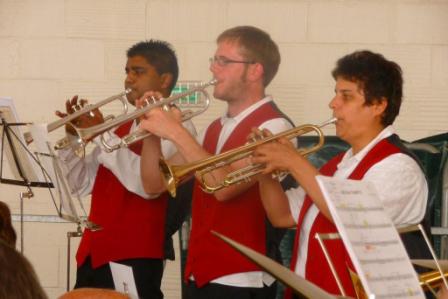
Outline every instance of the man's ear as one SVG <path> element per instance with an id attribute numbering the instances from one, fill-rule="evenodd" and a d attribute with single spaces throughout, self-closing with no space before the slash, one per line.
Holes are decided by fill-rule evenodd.
<path id="1" fill-rule="evenodd" d="M 163 89 L 167 89 L 167 91 L 172 83 L 173 79 L 173 75 L 170 73 L 163 73 L 160 77 L 161 84 L 161 88 Z"/>
<path id="2" fill-rule="evenodd" d="M 375 106 L 375 110 L 377 113 L 377 115 L 382 115 L 385 111 L 387 107 L 388 103 L 387 99 L 384 97 L 383 97 L 380 99 L 375 101 L 374 106 Z"/>
<path id="3" fill-rule="evenodd" d="M 251 77 L 251 79 L 256 80 L 263 80 L 264 73 L 264 69 L 263 65 L 259 63 L 256 63 L 252 65 L 249 65 L 250 68 L 249 73 Z"/>

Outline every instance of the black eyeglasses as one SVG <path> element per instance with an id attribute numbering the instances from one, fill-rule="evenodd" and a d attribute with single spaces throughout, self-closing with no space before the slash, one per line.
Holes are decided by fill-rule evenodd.
<path id="1" fill-rule="evenodd" d="M 216 57 L 217 56 L 209 58 L 210 65 L 215 63 L 219 65 L 217 66 L 223 67 L 228 65 L 229 64 L 233 63 L 250 64 L 254 64 L 257 62 L 253 61 L 241 61 L 229 59 L 225 57 L 220 56 Z"/>

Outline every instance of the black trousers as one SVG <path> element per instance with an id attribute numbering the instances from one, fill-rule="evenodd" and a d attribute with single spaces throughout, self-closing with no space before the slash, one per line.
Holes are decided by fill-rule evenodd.
<path id="1" fill-rule="evenodd" d="M 161 290 L 161 283 L 163 272 L 163 260 L 159 259 L 126 259 L 128 260 L 115 261 L 115 262 L 132 267 L 135 281 L 139 298 L 158 299 L 163 299 L 163 294 Z M 94 269 L 92 267 L 90 257 L 88 257 L 84 263 L 77 269 L 77 274 L 75 288 L 81 288 L 85 287 L 98 288 L 114 289 L 114 284 L 109 264 L 104 265 Z"/>
<path id="2" fill-rule="evenodd" d="M 202 287 L 198 288 L 195 283 L 190 281 L 186 287 L 186 299 L 253 299 L 274 299 L 276 296 L 276 281 L 270 286 L 265 286 L 262 288 L 238 287 L 229 286 L 213 283 L 209 283 Z"/>

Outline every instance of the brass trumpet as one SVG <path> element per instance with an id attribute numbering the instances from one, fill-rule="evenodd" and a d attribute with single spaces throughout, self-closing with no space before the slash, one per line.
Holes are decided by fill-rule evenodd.
<path id="1" fill-rule="evenodd" d="M 167 110 L 169 105 L 182 98 L 197 92 L 202 93 L 206 99 L 205 103 L 199 111 L 194 112 L 188 111 L 182 113 L 182 118 L 184 121 L 201 113 L 207 109 L 210 101 L 209 95 L 204 89 L 217 83 L 216 78 L 207 83 L 203 83 L 188 90 L 170 97 L 157 100 L 151 98 L 151 102 L 147 100 L 145 105 L 143 107 L 135 109 L 133 112 L 121 114 L 116 117 L 105 119 L 104 123 L 99 124 L 88 128 L 80 128 L 74 127 L 76 134 L 76 136 L 66 137 L 57 142 L 54 149 L 61 149 L 70 146 L 74 147 L 78 153 L 80 151 L 84 152 L 84 149 L 87 143 L 96 137 L 104 134 L 104 133 L 129 121 L 134 120 L 140 117 L 150 110 L 157 107 L 162 107 Z M 124 137 L 119 144 L 111 145 L 106 142 L 104 137 L 102 135 L 101 142 L 107 151 L 112 151 L 122 147 L 125 147 L 144 138 L 150 134 L 144 131 L 137 131 Z M 76 117 L 94 109 L 90 108 L 90 110 L 83 111 L 83 113 L 77 114 Z M 75 117 L 71 117 L 70 120 L 74 119 Z"/>
<path id="2" fill-rule="evenodd" d="M 419 284 L 421 288 L 422 288 L 424 292 L 429 291 L 436 296 L 436 292 L 434 292 L 444 284 L 443 279 L 441 273 L 437 270 L 426 272 L 418 275 Z M 363 286 L 357 273 L 354 272 L 350 269 L 348 269 L 350 273 L 350 277 L 352 281 L 353 286 L 356 292 L 356 298 L 359 299 L 368 298 L 367 294 Z M 443 276 L 448 279 L 448 272 L 444 271 Z"/>
<path id="3" fill-rule="evenodd" d="M 422 287 L 424 291 L 434 289 L 436 289 L 443 285 L 443 280 L 442 276 L 440 272 L 436 270 L 432 271 L 431 271 L 420 274 L 419 277 L 420 286 Z M 447 279 L 448 277 L 448 272 L 445 271 L 443 274 Z"/>
<path id="4" fill-rule="evenodd" d="M 318 143 L 311 147 L 297 150 L 302 155 L 307 155 L 320 149 L 324 143 L 324 136 L 321 128 L 327 125 L 332 124 L 337 120 L 333 118 L 318 126 L 309 124 L 296 127 L 278 134 L 265 138 L 211 157 L 198 161 L 181 165 L 169 165 L 164 159 L 160 159 L 159 164 L 160 170 L 167 189 L 173 197 L 176 195 L 176 190 L 178 183 L 194 172 L 198 175 L 200 184 L 205 192 L 213 193 L 214 192 L 228 186 L 248 181 L 254 176 L 262 172 L 264 167 L 263 165 L 250 165 L 234 172 L 229 173 L 221 184 L 215 186 L 211 186 L 206 183 L 204 176 L 208 173 L 214 170 L 233 163 L 236 161 L 249 157 L 253 152 L 255 148 L 261 145 L 284 137 L 290 139 L 306 134 L 313 131 L 318 135 L 319 139 Z"/>

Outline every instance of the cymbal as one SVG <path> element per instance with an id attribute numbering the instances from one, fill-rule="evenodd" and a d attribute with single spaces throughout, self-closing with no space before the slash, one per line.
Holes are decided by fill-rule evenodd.
<path id="1" fill-rule="evenodd" d="M 309 298 L 333 299 L 338 298 L 351 298 L 349 297 L 335 296 L 325 291 L 314 284 L 306 280 L 282 265 L 267 257 L 215 231 L 210 232 L 231 246 L 267 272 L 292 289 L 296 292 Z"/>

